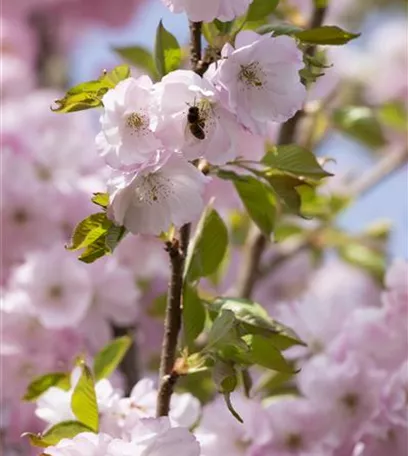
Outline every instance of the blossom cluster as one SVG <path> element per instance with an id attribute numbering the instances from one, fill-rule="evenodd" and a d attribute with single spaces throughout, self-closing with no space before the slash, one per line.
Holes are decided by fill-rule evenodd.
<path id="1" fill-rule="evenodd" d="M 236 142 L 244 134 L 266 136 L 269 125 L 273 122 L 282 122 L 293 116 L 302 105 L 306 91 L 300 80 L 299 71 L 303 66 L 302 54 L 293 39 L 287 36 L 273 37 L 269 35 L 261 36 L 253 32 L 241 32 L 236 39 L 235 48 L 228 44 L 223 48 L 221 60 L 213 64 L 203 77 L 189 70 L 176 70 L 163 77 L 156 85 L 146 76 L 128 78 L 106 93 L 103 98 L 104 111 L 100 120 L 102 128 L 96 139 L 100 155 L 113 170 L 108 186 L 110 197 L 109 214 L 117 224 L 123 225 L 134 234 L 159 234 L 167 230 L 171 223 L 178 227 L 197 218 L 203 207 L 203 193 L 208 180 L 190 161 L 202 158 L 215 165 L 222 165 L 240 155 L 240 145 Z"/>
<path id="2" fill-rule="evenodd" d="M 233 398 L 234 405 L 245 421 L 244 427 L 230 416 L 221 399 L 204 407 L 201 421 L 195 432 L 205 456 L 215 456 L 221 453 L 226 456 L 299 456 L 364 456 L 405 455 L 408 450 L 408 411 L 406 393 L 408 385 L 408 337 L 406 329 L 408 314 L 408 264 L 401 260 L 391 265 L 386 277 L 386 289 L 383 293 L 368 276 L 337 262 L 323 268 L 310 276 L 310 285 L 298 299 L 282 301 L 274 313 L 293 328 L 308 344 L 307 348 L 293 348 L 289 354 L 300 369 L 300 373 L 293 378 L 292 391 L 283 396 L 278 394 L 263 400 L 259 393 L 249 400 L 237 394 Z"/>

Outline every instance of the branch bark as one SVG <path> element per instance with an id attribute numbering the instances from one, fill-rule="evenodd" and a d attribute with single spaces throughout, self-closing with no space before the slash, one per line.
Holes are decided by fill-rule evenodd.
<path id="1" fill-rule="evenodd" d="M 246 250 L 242 269 L 238 276 L 238 289 L 237 293 L 239 297 L 245 298 L 249 299 L 257 282 L 260 277 L 260 265 L 263 253 L 268 244 L 268 240 L 259 230 L 248 244 Z M 280 130 L 277 142 L 278 145 L 292 143 L 295 139 L 299 123 L 302 119 L 305 113 L 302 109 L 296 113 L 296 115 L 283 124 Z M 316 7 L 310 23 L 310 28 L 321 26 L 325 18 L 326 8 L 320 8 Z M 309 46 L 305 52 L 309 55 L 313 55 L 316 51 L 316 46 Z"/>
<path id="2" fill-rule="evenodd" d="M 167 243 L 166 247 L 169 254 L 171 271 L 171 277 L 169 285 L 165 319 L 165 330 L 162 348 L 159 374 L 160 378 L 156 414 L 158 416 L 167 416 L 169 413 L 171 398 L 179 375 L 174 369 L 179 334 L 181 329 L 182 321 L 182 298 L 184 286 L 183 276 L 186 256 L 190 239 L 191 224 L 186 224 L 180 229 L 179 238 Z M 202 22 L 190 22 L 190 60 L 192 70 L 201 76 L 200 67 L 202 49 L 201 38 Z"/>

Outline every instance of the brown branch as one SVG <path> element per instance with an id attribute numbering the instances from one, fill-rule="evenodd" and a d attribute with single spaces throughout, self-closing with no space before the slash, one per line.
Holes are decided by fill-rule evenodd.
<path id="1" fill-rule="evenodd" d="M 160 378 L 160 382 L 158 394 L 156 416 L 167 416 L 169 412 L 171 399 L 178 377 L 178 373 L 174 370 L 179 333 L 180 333 L 182 322 L 182 298 L 184 286 L 184 279 L 183 279 L 185 260 L 187 253 L 190 238 L 191 224 L 186 224 L 180 229 L 179 236 L 179 240 L 175 239 L 166 245 L 170 260 L 171 272 L 167 301 L 164 327 L 165 329 L 161 354 L 160 369 L 159 374 Z M 202 54 L 201 35 L 202 22 L 190 22 L 190 30 L 191 52 L 190 57 L 192 70 L 201 75 L 198 69 Z"/>
<path id="2" fill-rule="evenodd" d="M 159 388 L 157 406 L 157 416 L 167 416 L 169 412 L 170 402 L 173 389 L 177 377 L 173 372 L 176 356 L 177 343 L 182 321 L 182 309 L 181 305 L 183 288 L 183 277 L 185 257 L 180 248 L 179 240 L 175 239 L 171 242 L 167 242 L 167 250 L 169 254 L 171 271 L 171 276 L 169 285 L 164 328 L 164 335 L 161 356 L 160 371 L 159 373 L 161 381 Z"/>
<path id="3" fill-rule="evenodd" d="M 262 233 L 258 231 L 246 248 L 245 256 L 242 269 L 238 276 L 238 296 L 249 299 L 256 284 L 260 276 L 260 265 L 263 253 L 269 242 Z M 304 116 L 305 112 L 301 110 L 285 123 L 282 126 L 280 130 L 277 143 L 280 145 L 290 143 L 292 143 L 295 139 L 299 123 Z M 319 26 L 323 23 L 326 11 L 326 8 L 315 8 L 310 24 L 310 28 L 314 28 Z M 305 52 L 309 55 L 313 55 L 316 50 L 316 46 L 309 46 Z"/>

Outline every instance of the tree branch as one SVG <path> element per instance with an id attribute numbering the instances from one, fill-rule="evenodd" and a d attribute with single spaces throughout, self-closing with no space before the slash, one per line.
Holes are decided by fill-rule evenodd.
<path id="1" fill-rule="evenodd" d="M 182 323 L 182 298 L 184 286 L 184 279 L 183 279 L 185 260 L 187 253 L 190 238 L 191 224 L 186 224 L 180 229 L 179 238 L 167 243 L 166 247 L 169 254 L 171 270 L 171 277 L 169 285 L 165 319 L 165 330 L 161 354 L 160 370 L 159 372 L 160 378 L 156 414 L 158 416 L 167 416 L 169 412 L 171 399 L 172 394 L 179 375 L 174 369 L 178 339 Z M 201 34 L 202 22 L 190 22 L 190 58 L 192 70 L 201 76 L 199 69 L 199 65 L 201 61 L 202 48 L 201 43 Z"/>
<path id="2" fill-rule="evenodd" d="M 242 270 L 238 276 L 238 296 L 245 298 L 250 298 L 253 290 L 259 278 L 260 266 L 262 255 L 268 243 L 268 241 L 262 233 L 258 231 L 246 248 L 245 258 L 243 263 Z M 296 113 L 293 117 L 283 124 L 280 130 L 277 142 L 278 145 L 292 143 L 295 139 L 298 126 L 305 113 L 302 109 Z M 316 7 L 310 23 L 310 28 L 314 28 L 319 26 L 323 23 L 326 11 L 326 8 L 320 8 Z M 309 55 L 314 55 L 317 46 L 309 46 L 305 52 Z"/>
<path id="3" fill-rule="evenodd" d="M 157 416 L 166 416 L 169 412 L 170 402 L 173 389 L 177 376 L 173 371 L 175 360 L 179 333 L 181 328 L 182 314 L 182 309 L 181 304 L 183 288 L 183 276 L 185 255 L 181 252 L 179 241 L 175 238 L 172 242 L 168 242 L 166 246 L 169 254 L 171 271 L 171 276 L 169 284 L 167 303 L 166 309 L 164 335 L 161 356 L 160 372 L 159 373 L 161 381 L 159 388 L 157 406 Z"/>

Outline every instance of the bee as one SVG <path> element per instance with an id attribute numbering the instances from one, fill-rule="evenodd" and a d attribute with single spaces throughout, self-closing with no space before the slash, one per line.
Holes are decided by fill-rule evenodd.
<path id="1" fill-rule="evenodd" d="M 205 140 L 205 134 L 204 130 L 205 126 L 205 120 L 200 116 L 200 112 L 199 107 L 194 105 L 189 107 L 187 117 L 188 126 L 191 133 L 194 137 L 200 140 Z"/>

